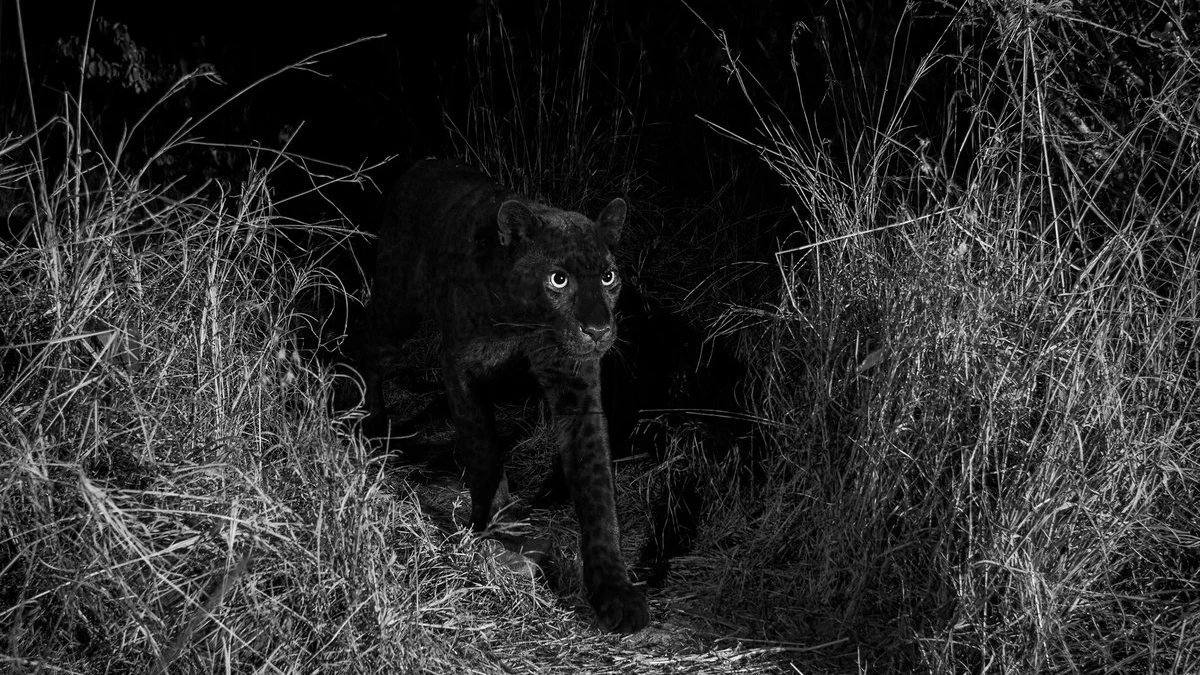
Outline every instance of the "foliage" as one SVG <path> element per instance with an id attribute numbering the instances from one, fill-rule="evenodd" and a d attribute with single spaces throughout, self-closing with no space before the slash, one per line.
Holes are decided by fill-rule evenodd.
<path id="1" fill-rule="evenodd" d="M 86 79 L 96 79 L 117 84 L 138 93 L 145 93 L 162 82 L 164 75 L 161 68 L 153 69 L 148 61 L 146 49 L 136 43 L 130 34 L 127 26 L 119 22 L 113 22 L 98 16 L 95 22 L 95 32 L 89 35 L 86 41 L 78 36 L 59 39 L 57 45 L 62 56 L 74 63 L 85 63 L 84 73 Z M 92 38 L 112 52 L 107 56 L 90 43 Z"/>
<path id="2" fill-rule="evenodd" d="M 740 564 L 720 569 L 723 593 L 714 604 L 757 603 L 764 633 L 791 640 L 854 640 L 874 669 L 943 672 L 1190 672 L 1200 666 L 1195 621 L 1200 410 L 1195 317 L 1200 306 L 1194 189 L 1196 128 L 1190 114 L 1200 55 L 1176 30 L 1195 22 L 1194 10 L 1165 4 L 1153 15 L 1136 3 L 1109 3 L 1103 11 L 997 2 L 969 4 L 950 19 L 940 46 L 908 69 L 902 97 L 867 110 L 844 98 L 830 102 L 844 112 L 837 142 L 826 144 L 813 123 L 782 114 L 731 54 L 730 68 L 760 117 L 755 149 L 795 191 L 809 243 L 778 251 L 781 290 L 755 356 L 759 392 L 752 405 L 772 426 L 768 480 L 712 494 L 716 532 L 741 531 L 744 536 L 709 553 Z M 947 137 L 932 142 L 909 120 L 929 77 L 949 85 L 941 121 Z M 826 65 L 834 75 L 870 82 L 856 63 Z M 763 309 L 732 311 L 732 321 L 761 318 Z"/>

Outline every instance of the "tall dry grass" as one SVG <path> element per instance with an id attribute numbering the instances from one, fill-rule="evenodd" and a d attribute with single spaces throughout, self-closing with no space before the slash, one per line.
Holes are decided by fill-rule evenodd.
<path id="1" fill-rule="evenodd" d="M 538 3 L 528 20 L 514 25 L 497 4 L 485 3 L 484 27 L 472 37 L 467 50 L 468 75 L 472 85 L 464 119 L 445 118 L 458 154 L 505 186 L 568 208 L 580 208 L 638 188 L 634 175 L 638 150 L 637 73 L 624 83 L 604 79 L 616 75 L 600 70 L 596 53 L 602 47 L 609 10 L 602 2 L 573 3 L 548 0 Z"/>
<path id="2" fill-rule="evenodd" d="M 303 223 L 280 215 L 271 176 L 279 163 L 306 161 L 284 152 L 247 148 L 249 175 L 241 185 L 157 183 L 163 160 L 214 147 L 189 122 L 143 163 L 133 163 L 120 151 L 136 141 L 137 128 L 119 140 L 94 136 L 79 98 L 66 97 L 66 107 L 26 136 L 8 135 L 0 145 L 0 191 L 20 198 L 11 234 L 0 241 L 0 587 L 0 664 L 10 672 L 461 672 L 488 647 L 471 637 L 486 625 L 517 637 L 536 627 L 528 617 L 569 617 L 534 586 L 481 554 L 476 539 L 437 531 L 423 516 L 414 497 L 388 475 L 355 433 L 356 414 L 332 414 L 330 401 L 337 376 L 313 356 L 313 336 L 334 335 L 311 310 L 314 297 L 345 294 L 324 264 L 359 232 L 347 222 Z M 336 179 L 326 167 L 311 171 L 314 191 L 334 180 L 361 181 L 356 171 Z"/>
<path id="3" fill-rule="evenodd" d="M 1195 9 L 1162 5 L 1166 25 L 1131 2 L 1086 10 L 995 2 L 962 7 L 932 53 L 878 91 L 861 63 L 837 61 L 842 45 L 824 44 L 839 135 L 825 138 L 815 118 L 784 114 L 730 51 L 730 71 L 760 119 L 757 134 L 742 136 L 795 192 L 799 228 L 811 243 L 778 251 L 779 293 L 768 307 L 734 311 L 731 321 L 768 321 L 754 356 L 758 393 L 751 405 L 769 423 L 770 460 L 757 477 L 714 466 L 707 520 L 691 582 L 715 589 L 709 610 L 750 620 L 762 637 L 825 645 L 875 672 L 1194 672 L 1200 669 L 1199 521 L 1200 371 L 1196 326 L 1200 311 L 1196 140 L 1192 89 L 1200 77 L 1200 45 L 1175 27 L 1195 25 Z M 913 93 L 943 82 L 947 88 L 944 139 L 923 137 L 912 124 L 914 109 L 930 103 Z"/>

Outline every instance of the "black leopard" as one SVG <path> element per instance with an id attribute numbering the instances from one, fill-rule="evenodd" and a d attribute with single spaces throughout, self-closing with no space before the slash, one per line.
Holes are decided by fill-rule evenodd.
<path id="1" fill-rule="evenodd" d="M 390 352 L 414 334 L 422 318 L 431 318 L 441 331 L 443 376 L 457 437 L 456 456 L 465 473 L 472 500 L 471 525 L 478 532 L 490 521 L 493 500 L 503 475 L 503 455 L 497 440 L 489 382 L 499 373 L 525 368 L 536 378 L 553 413 L 562 464 L 579 521 L 584 580 L 590 602 L 605 629 L 631 633 L 647 625 L 650 615 L 644 595 L 631 584 L 620 550 L 607 426 L 600 397 L 600 359 L 617 338 L 613 307 L 622 286 L 612 252 L 619 240 L 627 209 L 623 199 L 613 199 L 595 219 L 534 202 L 500 186 L 481 173 L 451 160 L 425 160 L 410 168 L 389 194 L 379 238 L 374 287 L 366 312 L 358 358 L 366 382 L 367 429 L 387 424 L 381 386 Z"/>

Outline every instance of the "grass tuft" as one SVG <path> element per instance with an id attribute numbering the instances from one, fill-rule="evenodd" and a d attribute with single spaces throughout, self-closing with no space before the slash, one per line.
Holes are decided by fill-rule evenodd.
<path id="1" fill-rule="evenodd" d="M 799 226 L 810 243 L 778 251 L 780 293 L 768 307 L 732 309 L 728 321 L 748 325 L 767 318 L 752 358 L 757 390 L 750 407 L 769 424 L 770 458 L 758 481 L 717 467 L 703 542 L 698 583 L 715 589 L 709 608 L 754 617 L 765 638 L 851 644 L 873 669 L 944 672 L 1190 672 L 1200 666 L 1194 633 L 1197 561 L 1197 451 L 1200 447 L 1196 327 L 1200 249 L 1195 238 L 1196 205 L 1177 199 L 1196 179 L 1176 147 L 1129 142 L 1163 133 L 1162 118 L 1113 116 L 1122 109 L 1177 108 L 1198 73 L 1195 45 L 1160 42 L 1153 55 L 1176 64 L 1155 89 L 1135 87 L 1121 103 L 1085 84 L 1079 62 L 1055 62 L 1051 52 L 1097 31 L 1131 40 L 1116 16 L 1038 15 L 1034 22 L 1015 22 L 1006 2 L 956 15 L 949 25 L 994 50 L 986 61 L 964 56 L 948 70 L 937 49 L 910 69 L 900 100 L 878 99 L 873 110 L 832 94 L 845 115 L 833 142 L 822 142 L 818 123 L 784 115 L 730 51 L 729 67 L 761 124 L 750 143 L 797 195 Z M 909 123 L 921 87 L 949 72 L 957 103 L 940 119 L 950 140 L 938 154 Z M 1111 126 L 1093 133 L 1071 120 L 1084 111 Z M 871 79 L 858 65 L 829 64 L 830 73 L 851 72 L 846 82 Z M 1193 139 L 1198 128 L 1175 117 L 1169 132 Z M 1068 88 L 1079 106 L 1060 103 Z"/>

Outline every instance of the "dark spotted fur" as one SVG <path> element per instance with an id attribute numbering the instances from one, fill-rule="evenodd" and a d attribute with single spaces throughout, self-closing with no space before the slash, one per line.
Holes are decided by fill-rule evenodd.
<path id="1" fill-rule="evenodd" d="M 607 426 L 600 399 L 600 359 L 617 337 L 612 308 L 621 288 L 611 251 L 618 241 L 627 210 L 623 199 L 614 199 L 594 221 L 582 215 L 535 203 L 499 186 L 479 172 L 450 161 L 426 160 L 417 164 L 402 177 L 389 196 L 380 236 L 373 294 L 367 312 L 359 358 L 366 384 L 369 428 L 387 425 L 380 384 L 389 352 L 414 333 L 422 317 L 434 319 L 442 334 L 443 374 L 457 435 L 457 458 L 465 470 L 472 500 L 472 527 L 481 531 L 490 521 L 492 503 L 503 476 L 503 457 L 497 441 L 489 381 L 516 363 L 535 375 L 552 410 L 564 469 L 579 521 L 584 580 L 590 600 L 604 628 L 629 633 L 648 624 L 648 608 L 642 593 L 631 584 L 620 552 Z"/>

